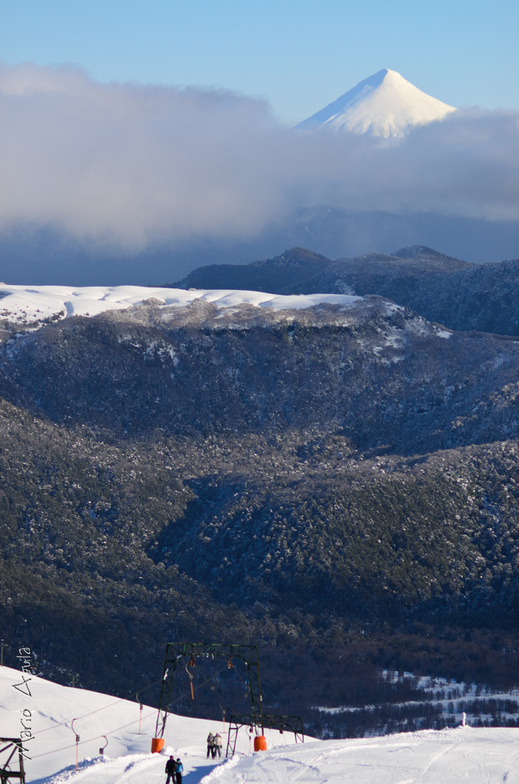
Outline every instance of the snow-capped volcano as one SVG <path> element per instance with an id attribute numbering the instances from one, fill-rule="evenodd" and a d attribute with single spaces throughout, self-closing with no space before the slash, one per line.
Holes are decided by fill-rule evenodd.
<path id="1" fill-rule="evenodd" d="M 410 128 L 440 120 L 457 109 L 421 91 L 395 71 L 384 69 L 360 82 L 352 89 L 327 106 L 298 125 L 296 129 L 313 131 L 324 127 L 334 131 L 345 131 L 387 138 L 404 136 Z"/>

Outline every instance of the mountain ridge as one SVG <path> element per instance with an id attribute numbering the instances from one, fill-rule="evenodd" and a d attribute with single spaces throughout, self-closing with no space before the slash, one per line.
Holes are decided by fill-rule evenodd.
<path id="1" fill-rule="evenodd" d="M 276 258 L 248 265 L 212 265 L 211 270 L 211 281 L 230 288 L 248 285 L 252 280 L 263 289 L 285 294 L 334 293 L 381 296 L 413 310 L 428 320 L 440 323 L 454 330 L 475 330 L 513 336 L 519 335 L 519 304 L 512 292 L 519 287 L 519 259 L 481 264 L 457 259 L 420 244 L 400 249 L 391 254 L 373 253 L 347 258 L 330 259 L 320 256 L 306 270 L 308 274 L 303 278 L 304 266 L 294 262 L 293 272 L 289 264 L 285 264 L 282 278 L 270 273 L 276 266 Z M 199 267 L 175 285 L 179 287 L 204 286 L 205 279 L 204 267 Z M 296 248 L 283 258 L 295 259 L 300 251 Z"/>

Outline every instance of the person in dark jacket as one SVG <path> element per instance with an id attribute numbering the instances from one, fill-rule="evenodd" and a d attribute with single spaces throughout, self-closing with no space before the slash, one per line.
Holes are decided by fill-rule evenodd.
<path id="1" fill-rule="evenodd" d="M 176 763 L 176 784 L 182 784 L 183 765 L 180 759 L 181 758 L 177 758 Z"/>
<path id="2" fill-rule="evenodd" d="M 176 784 L 177 763 L 175 761 L 173 756 L 171 756 L 167 762 L 165 767 L 165 771 L 167 775 L 166 784 Z"/>

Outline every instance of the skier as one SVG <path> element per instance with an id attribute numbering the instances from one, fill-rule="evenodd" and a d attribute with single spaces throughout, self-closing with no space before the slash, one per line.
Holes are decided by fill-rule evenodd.
<path id="1" fill-rule="evenodd" d="M 214 752 L 213 757 L 217 754 L 219 758 L 221 757 L 222 743 L 222 739 L 219 733 L 217 733 L 214 737 L 214 742 L 213 740 L 214 748 Z"/>
<path id="2" fill-rule="evenodd" d="M 166 764 L 165 771 L 167 775 L 166 784 L 176 784 L 176 777 L 177 765 L 175 761 L 173 756 L 170 757 Z"/>
<path id="3" fill-rule="evenodd" d="M 176 784 L 182 784 L 183 765 L 180 759 L 181 758 L 177 758 L 176 763 Z"/>
<path id="4" fill-rule="evenodd" d="M 214 738 L 211 732 L 208 734 L 207 741 L 207 757 L 208 759 L 211 755 L 214 756 L 213 752 L 213 748 Z"/>

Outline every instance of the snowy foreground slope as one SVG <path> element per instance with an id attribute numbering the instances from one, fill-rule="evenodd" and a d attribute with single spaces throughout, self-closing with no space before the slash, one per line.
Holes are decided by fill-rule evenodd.
<path id="1" fill-rule="evenodd" d="M 487 784 L 519 781 L 519 729 L 473 729 L 469 727 L 440 731 L 428 731 L 357 740 L 308 741 L 294 746 L 290 736 L 267 732 L 269 751 L 250 753 L 247 733 L 242 729 L 238 752 L 232 760 L 208 761 L 205 755 L 205 739 L 209 731 L 220 731 L 226 743 L 226 734 L 218 723 L 171 715 L 166 731 L 165 754 L 150 754 L 150 745 L 154 730 L 155 710 L 144 706 L 139 733 L 139 708 L 137 703 L 83 690 L 68 688 L 32 676 L 24 687 L 21 672 L 4 667 L 0 671 L 0 731 L 4 737 L 19 735 L 21 718 L 32 724 L 32 737 L 26 742 L 27 754 L 26 769 L 28 782 L 68 782 L 80 784 L 163 784 L 165 762 L 169 753 L 183 758 L 185 784 L 253 784 L 295 782 L 299 784 L 324 784 L 328 782 L 347 784 Z M 76 771 L 76 733 L 80 738 L 78 767 Z M 108 742 L 104 757 L 99 757 L 99 747 Z"/>
<path id="2" fill-rule="evenodd" d="M 129 783 L 161 782 L 165 761 L 162 754 L 151 754 L 151 741 L 154 736 L 157 709 L 144 705 L 141 715 L 139 703 L 85 690 L 67 687 L 6 667 L 0 667 L 0 736 L 5 737 L 20 737 L 24 726 L 30 728 L 32 734 L 24 743 L 27 755 L 25 766 L 28 782 L 47 780 L 59 772 L 73 772 L 82 782 L 85 778 L 95 784 L 119 781 L 124 771 L 129 769 L 123 780 Z M 186 771 L 199 770 L 189 781 L 197 781 L 215 766 L 206 759 L 206 739 L 209 731 L 221 733 L 226 750 L 227 734 L 221 722 L 182 717 L 171 714 L 167 723 L 165 737 L 165 752 L 182 757 Z M 275 731 L 266 731 L 269 746 L 292 743 L 293 736 Z M 248 753 L 251 742 L 246 731 L 241 730 L 237 749 L 243 754 Z M 76 774 L 76 733 L 80 738 L 78 749 L 79 769 Z M 107 742 L 103 760 L 98 751 Z"/>

